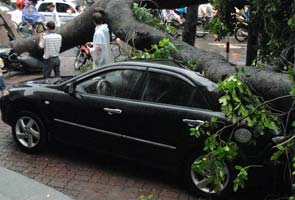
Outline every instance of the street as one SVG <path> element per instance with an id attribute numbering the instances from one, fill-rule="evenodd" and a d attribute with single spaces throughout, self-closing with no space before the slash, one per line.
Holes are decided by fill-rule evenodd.
<path id="1" fill-rule="evenodd" d="M 22 174 L 54 188 L 75 199 L 84 200 L 132 200 L 139 199 L 139 195 L 153 195 L 153 200 L 189 200 L 198 199 L 187 192 L 181 180 L 173 173 L 141 165 L 135 162 L 116 158 L 111 156 L 102 155 L 94 152 L 90 152 L 83 149 L 53 142 L 46 153 L 39 155 L 31 155 L 21 152 L 16 146 L 13 140 L 10 127 L 6 125 L 1 120 L 0 125 L 0 165 L 14 171 Z M 62 54 L 61 75 L 73 75 L 73 65 L 76 48 Z M 205 48 L 220 53 L 225 52 L 224 42 L 214 42 L 213 38 L 209 36 L 202 39 L 198 39 L 196 43 L 200 48 Z M 230 57 L 234 63 L 242 65 L 245 54 L 245 44 L 234 44 L 233 52 Z M 38 75 L 32 75 L 14 74 L 16 75 L 6 77 L 7 84 L 11 85 L 21 81 L 37 78 L 42 76 Z"/>

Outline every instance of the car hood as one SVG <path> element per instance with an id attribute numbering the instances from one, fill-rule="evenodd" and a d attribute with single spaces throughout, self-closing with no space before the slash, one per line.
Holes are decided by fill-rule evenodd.
<path id="1" fill-rule="evenodd" d="M 73 77 L 74 76 L 62 76 L 64 77 L 53 78 L 49 78 L 43 79 L 45 78 L 40 78 L 23 82 L 18 83 L 12 86 L 12 88 L 26 87 L 43 86 L 51 86 L 60 84 L 65 81 Z"/>
<path id="2" fill-rule="evenodd" d="M 58 83 L 60 83 L 64 81 L 70 79 L 68 78 L 72 78 L 72 76 L 67 76 L 65 77 L 49 78 L 43 79 L 45 78 L 42 78 L 31 80 L 24 83 L 31 85 L 32 84 L 39 84 L 54 85 Z"/>

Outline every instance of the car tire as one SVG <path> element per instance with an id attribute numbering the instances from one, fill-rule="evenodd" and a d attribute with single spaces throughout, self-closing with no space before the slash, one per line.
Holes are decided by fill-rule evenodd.
<path id="1" fill-rule="evenodd" d="M 48 140 L 47 132 L 44 124 L 38 115 L 32 112 L 28 111 L 20 111 L 16 116 L 13 123 L 12 127 L 12 131 L 14 139 L 18 147 L 25 152 L 34 154 L 35 153 L 40 153 L 44 151 L 47 146 Z"/>
<path id="2" fill-rule="evenodd" d="M 241 43 L 246 41 L 248 37 L 245 33 L 248 33 L 248 30 L 246 28 L 242 27 L 238 27 L 235 31 L 234 35 L 236 40 Z"/>
<path id="3" fill-rule="evenodd" d="M 204 22 L 200 21 L 201 22 L 197 22 L 196 28 L 196 32 L 195 36 L 198 38 L 202 38 L 206 35 L 209 34 L 209 31 L 206 30 L 204 26 Z"/>
<path id="4" fill-rule="evenodd" d="M 220 191 L 216 191 L 212 190 L 212 186 L 210 189 L 210 184 L 206 185 L 203 184 L 206 179 L 204 176 L 209 177 L 207 176 L 211 176 L 207 174 L 200 174 L 196 172 L 192 169 L 192 165 L 196 159 L 200 158 L 201 157 L 200 155 L 199 157 L 197 153 L 192 155 L 191 155 L 189 159 L 187 160 L 184 171 L 185 177 L 184 175 L 185 180 L 190 192 L 197 195 L 207 198 L 214 199 L 226 199 L 230 194 L 232 192 L 233 180 L 234 175 L 233 174 L 233 168 L 231 164 L 227 162 L 222 163 L 224 164 L 225 174 L 227 174 L 225 181 L 221 184 L 223 184 L 223 189 Z"/>

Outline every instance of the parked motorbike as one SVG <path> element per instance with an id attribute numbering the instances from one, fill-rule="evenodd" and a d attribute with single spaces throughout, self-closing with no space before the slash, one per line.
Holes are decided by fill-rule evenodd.
<path id="1" fill-rule="evenodd" d="M 203 17 L 202 18 L 198 18 L 197 22 L 196 31 L 196 37 L 198 38 L 202 38 L 208 34 L 209 34 L 209 30 L 207 29 L 206 24 L 208 23 L 209 19 L 210 18 Z"/>
<path id="2" fill-rule="evenodd" d="M 80 46 L 75 60 L 74 65 L 75 70 L 80 70 L 80 68 L 86 64 L 88 64 L 91 60 L 92 62 L 92 57 L 90 53 L 90 49 L 91 45 L 90 43 L 86 43 L 86 44 Z"/>
<path id="3" fill-rule="evenodd" d="M 248 36 L 248 21 L 242 16 L 236 13 L 234 14 L 236 19 L 237 19 L 237 22 L 236 27 L 234 33 L 235 39 L 239 42 L 245 42 L 247 40 Z"/>
<path id="4" fill-rule="evenodd" d="M 41 60 L 38 59 L 31 56 L 26 56 L 18 55 L 13 49 L 7 48 L 9 49 L 2 49 L 2 52 L 0 49 L 0 58 L 2 58 L 4 62 L 4 68 L 9 71 L 13 71 L 13 70 L 26 72 L 29 73 L 33 73 L 42 72 L 44 64 Z"/>

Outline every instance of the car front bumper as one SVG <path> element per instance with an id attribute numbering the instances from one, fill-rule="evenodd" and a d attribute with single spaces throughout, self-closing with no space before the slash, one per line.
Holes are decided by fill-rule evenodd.
<path id="1" fill-rule="evenodd" d="M 1 115 L 2 121 L 3 121 L 8 124 L 9 124 L 9 106 L 10 108 L 9 97 L 7 96 L 3 96 L 5 97 L 1 97 L 0 100 L 0 105 Z"/>

